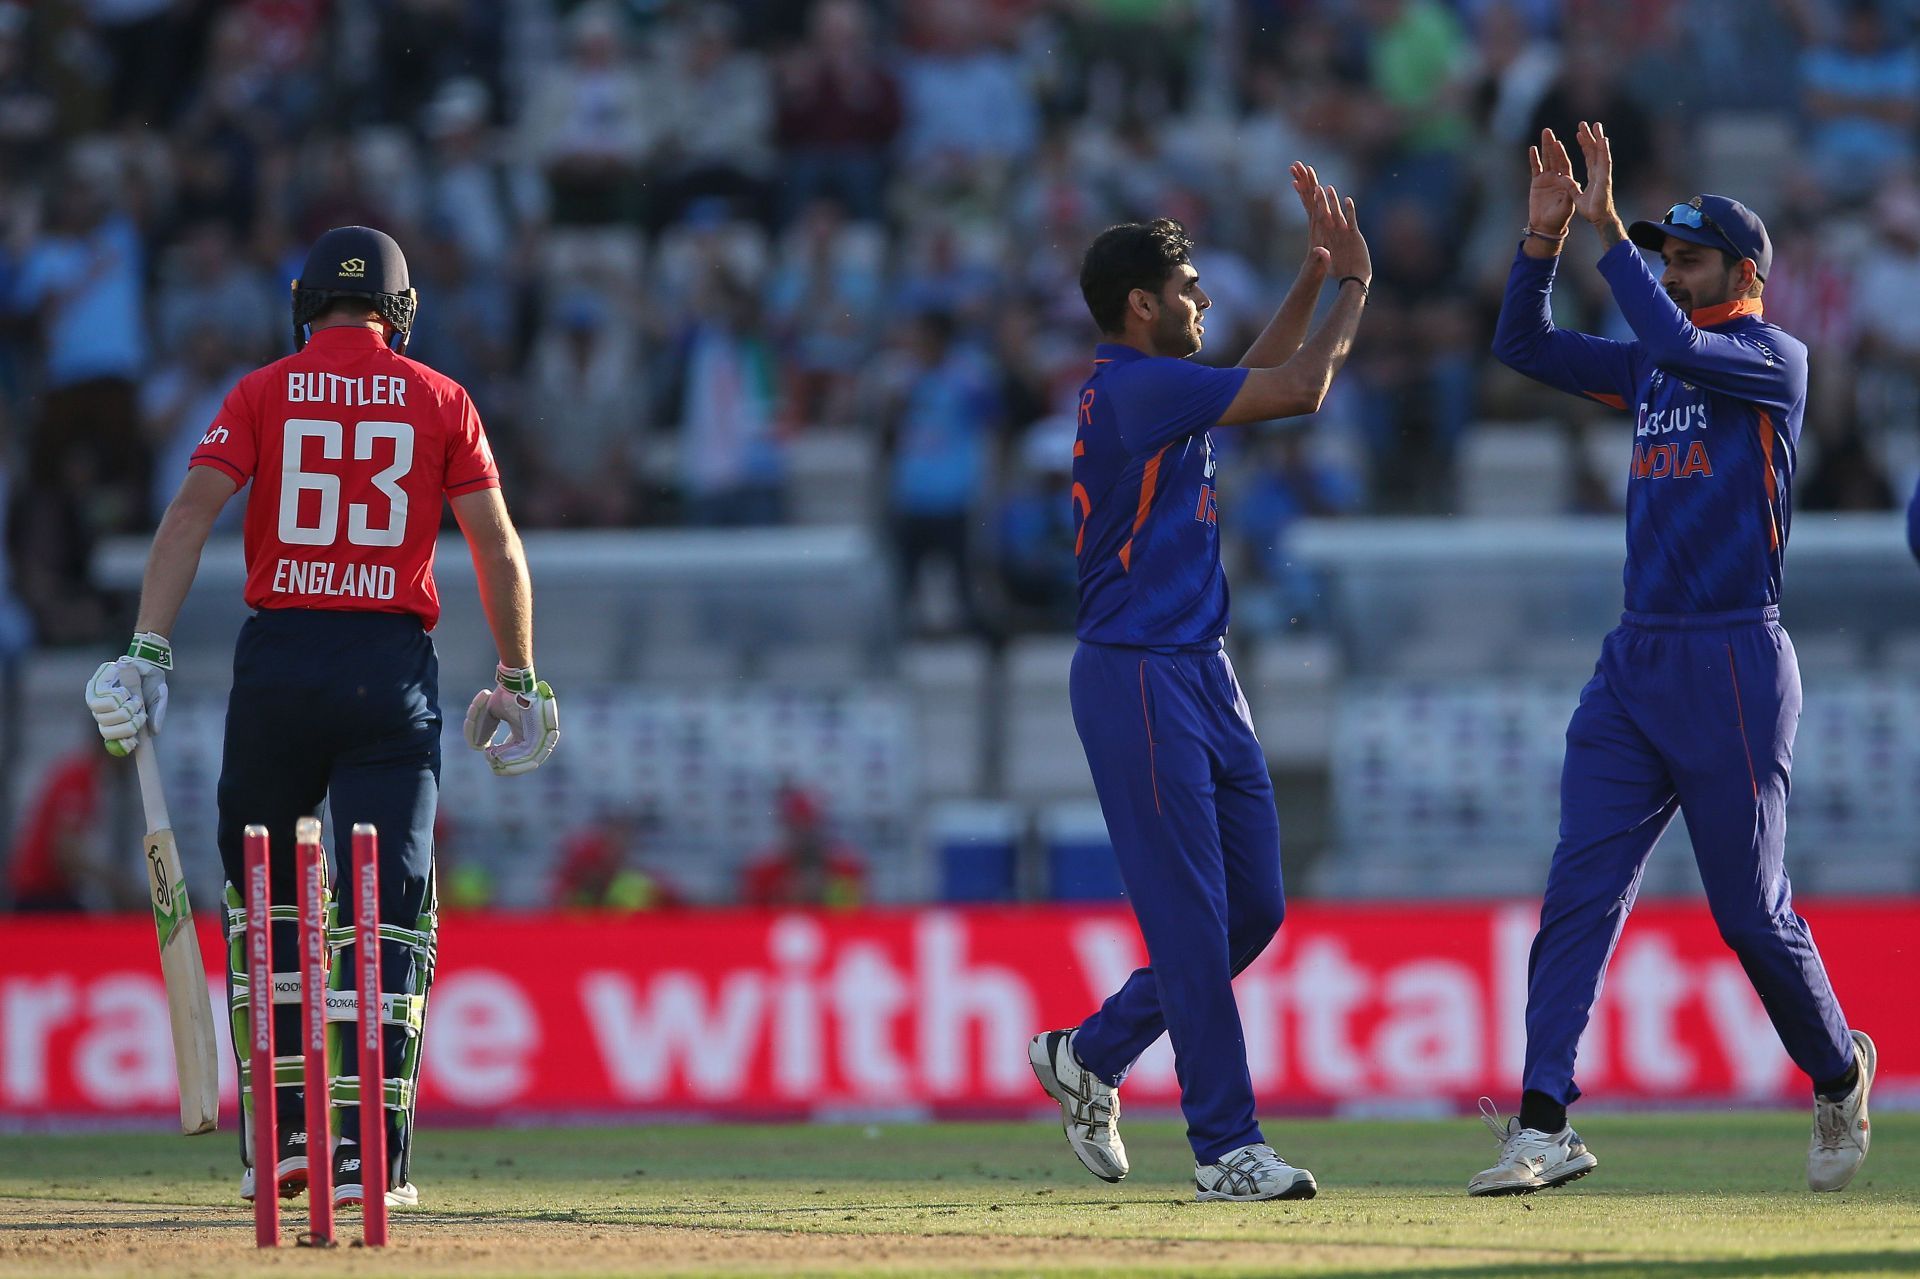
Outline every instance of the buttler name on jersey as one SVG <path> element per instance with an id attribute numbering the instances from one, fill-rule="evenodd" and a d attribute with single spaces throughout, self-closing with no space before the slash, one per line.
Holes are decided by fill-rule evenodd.
<path id="1" fill-rule="evenodd" d="M 353 377 L 324 372 L 288 371 L 288 403 L 325 403 L 351 406 L 386 405 L 406 406 L 406 378 L 392 375 Z"/>

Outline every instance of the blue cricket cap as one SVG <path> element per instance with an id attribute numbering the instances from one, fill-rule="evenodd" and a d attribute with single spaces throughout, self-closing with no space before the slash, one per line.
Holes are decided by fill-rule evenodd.
<path id="1" fill-rule="evenodd" d="M 1628 229 L 1628 236 L 1636 246 L 1658 252 L 1668 237 L 1732 253 L 1736 257 L 1755 261 L 1757 276 L 1764 281 L 1770 270 L 1772 250 L 1770 238 L 1762 220 L 1743 204 L 1726 196 L 1703 194 L 1671 207 L 1660 222 L 1636 221 Z"/>

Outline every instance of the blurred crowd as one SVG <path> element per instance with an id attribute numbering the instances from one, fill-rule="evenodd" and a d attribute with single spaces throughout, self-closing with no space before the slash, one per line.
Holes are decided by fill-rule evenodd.
<path id="1" fill-rule="evenodd" d="M 225 391 L 242 372 L 292 348 L 285 289 L 313 236 L 347 222 L 388 228 L 406 248 L 422 303 L 411 354 L 468 385 L 487 425 L 525 527 L 773 525 L 790 519 L 808 437 L 845 434 L 865 446 L 845 507 L 880 528 L 920 626 L 997 632 L 1062 626 L 1071 619 L 1070 411 L 1094 338 L 1075 284 L 1081 248 L 1112 221 L 1170 214 L 1188 224 L 1214 308 L 1205 360 L 1232 363 L 1268 319 L 1304 250 L 1286 164 L 1301 157 L 1360 203 L 1378 269 L 1359 347 L 1328 408 L 1313 420 L 1234 433 L 1222 518 L 1237 561 L 1236 602 L 1253 626 L 1310 622 L 1313 592 L 1287 562 L 1285 531 L 1301 515 L 1455 511 L 1463 448 L 1501 420 L 1551 418 L 1580 433 L 1598 422 L 1493 367 L 1486 345 L 1524 210 L 1525 144 L 1541 129 L 1601 118 L 1615 140 L 1620 207 L 1650 217 L 1713 181 L 1766 216 L 1777 246 L 1767 314 L 1812 345 L 1814 380 L 1800 490 L 1802 507 L 1887 507 L 1912 465 L 1920 380 L 1920 191 L 1912 174 L 1920 120 L 1920 26 L 1909 0 L 449 0 L 0 0 L 0 490 L 9 556 L 0 563 L 0 648 L 95 641 L 126 618 L 86 573 L 98 538 L 151 528 Z M 1557 299 L 1563 322 L 1612 333 L 1618 323 L 1578 236 Z M 1583 471 L 1570 509 L 1608 510 L 1619 485 Z"/>

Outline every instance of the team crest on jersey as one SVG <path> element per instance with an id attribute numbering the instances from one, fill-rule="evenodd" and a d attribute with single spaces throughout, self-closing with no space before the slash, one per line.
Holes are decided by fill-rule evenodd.
<path id="1" fill-rule="evenodd" d="M 365 274 L 366 263 L 363 258 L 355 257 L 343 261 L 340 265 L 340 274 L 346 278 L 363 278 Z"/>

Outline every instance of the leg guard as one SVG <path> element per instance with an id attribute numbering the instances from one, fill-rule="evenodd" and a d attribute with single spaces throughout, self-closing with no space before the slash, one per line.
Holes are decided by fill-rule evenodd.
<path id="1" fill-rule="evenodd" d="M 303 981 L 298 965 L 289 961 L 298 954 L 298 906 L 288 903 L 271 905 L 269 914 L 276 1020 L 273 1088 L 283 1131 L 288 1123 L 304 1129 L 304 1065 L 298 1013 Z M 227 980 L 233 1049 L 236 1057 L 242 1120 L 240 1128 L 244 1166 L 252 1167 L 252 1118 L 256 1102 L 251 1059 L 247 1046 L 251 1041 L 250 979 L 246 956 L 246 908 L 238 886 L 229 881 L 225 886 L 225 918 L 228 964 Z M 337 1072 L 338 1038 L 330 1034 L 329 1061 Z M 336 910 L 328 885 L 326 907 L 329 925 Z"/>
<path id="2" fill-rule="evenodd" d="M 412 927 L 380 922 L 383 1049 L 386 1072 L 381 1102 L 388 1114 L 388 1141 L 394 1187 L 405 1183 L 417 1100 L 422 1041 L 428 998 L 436 964 L 438 922 L 435 886 L 430 875 L 425 906 Z M 328 1017 L 335 1021 L 357 1023 L 359 1002 L 354 975 L 357 958 L 353 926 L 336 924 L 328 938 L 334 954 Z M 340 1132 L 357 1139 L 362 1090 L 358 1067 L 357 1039 L 351 1026 L 343 1033 L 336 1032 L 334 1047 L 341 1050 L 342 1064 L 333 1081 L 332 1104 L 341 1111 Z"/>

